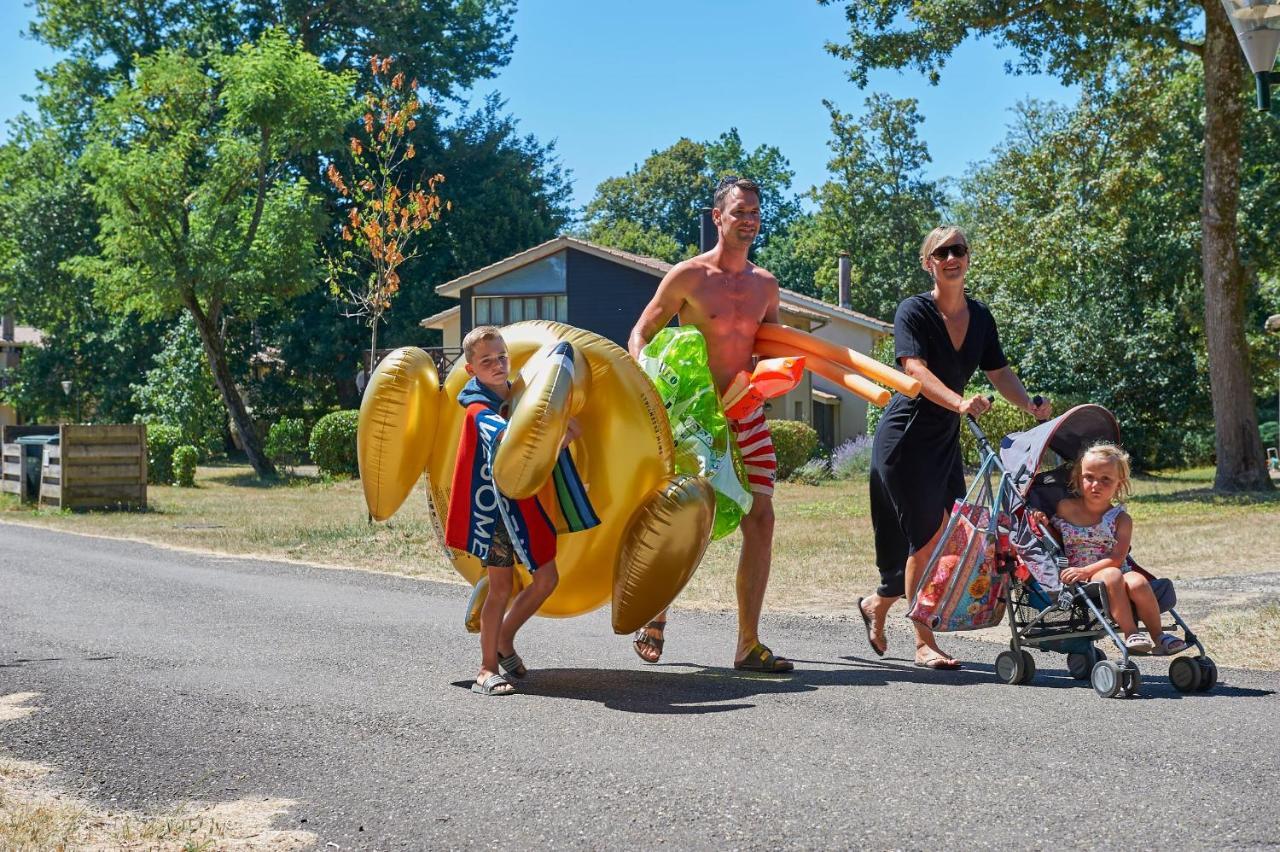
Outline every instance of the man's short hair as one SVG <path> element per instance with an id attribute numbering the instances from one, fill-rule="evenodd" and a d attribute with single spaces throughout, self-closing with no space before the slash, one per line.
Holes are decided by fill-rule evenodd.
<path id="1" fill-rule="evenodd" d="M 723 209 L 723 202 L 732 189 L 736 188 L 744 192 L 753 192 L 759 200 L 761 193 L 759 185 L 751 179 L 730 175 L 722 178 L 718 184 L 714 195 L 713 206 L 717 209 Z"/>
<path id="2" fill-rule="evenodd" d="M 498 327 L 491 325 L 474 327 L 462 340 L 462 348 L 464 359 L 470 364 L 475 347 L 481 342 L 488 340 L 499 340 L 505 342 Z"/>

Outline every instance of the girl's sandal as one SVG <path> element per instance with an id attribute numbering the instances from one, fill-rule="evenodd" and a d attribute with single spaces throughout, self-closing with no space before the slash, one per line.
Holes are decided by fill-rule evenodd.
<path id="1" fill-rule="evenodd" d="M 1152 653 L 1159 656 L 1170 656 L 1175 655 L 1185 650 L 1189 647 L 1185 641 L 1169 633 L 1162 633 Z"/>
<path id="2" fill-rule="evenodd" d="M 663 635 L 667 621 L 651 621 L 637 633 L 633 641 L 634 650 L 641 659 L 648 663 L 657 663 L 660 659 L 663 649 L 665 640 Z M 659 635 L 655 636 L 651 634 L 649 630 L 656 630 Z"/>

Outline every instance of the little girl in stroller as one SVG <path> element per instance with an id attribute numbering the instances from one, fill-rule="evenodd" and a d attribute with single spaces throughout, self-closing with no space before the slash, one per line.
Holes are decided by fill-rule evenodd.
<path id="1" fill-rule="evenodd" d="M 1188 646 L 1181 638 L 1163 631 L 1160 604 L 1145 573 L 1134 569 L 1128 558 L 1132 533 L 1132 520 L 1122 505 L 1115 505 L 1116 498 L 1124 499 L 1129 493 L 1130 460 L 1127 453 L 1115 443 L 1097 443 L 1085 450 L 1072 468 L 1070 484 L 1074 496 L 1061 499 L 1051 525 L 1057 529 L 1069 564 L 1059 575 L 1067 583 L 1100 582 L 1106 589 L 1110 614 L 1124 635 L 1129 653 L 1178 654 Z M 1135 611 L 1150 634 L 1139 632 L 1134 617 Z M 1047 520 L 1041 512 L 1036 517 L 1042 524 Z"/>
<path id="2" fill-rule="evenodd" d="M 1133 525 L 1126 512 L 1110 504 L 1129 479 L 1119 448 L 1119 427 L 1112 413 L 1098 405 L 1080 405 L 1028 431 L 1005 436 L 997 452 L 972 417 L 963 421 L 977 441 L 981 464 L 965 497 L 957 502 L 914 593 L 910 617 L 941 631 L 970 630 L 994 626 L 1009 612 L 1010 647 L 995 658 L 996 675 L 1009 684 L 1028 684 L 1036 675 L 1036 665 L 1029 649 L 1065 654 L 1071 677 L 1089 681 L 1102 698 L 1137 694 L 1142 674 L 1130 655 L 1143 648 L 1174 656 L 1169 668 L 1170 682 L 1180 692 L 1209 691 L 1217 682 L 1217 668 L 1198 639 L 1174 608 L 1176 597 L 1171 581 L 1153 578 L 1127 554 Z M 1160 624 L 1165 612 L 1183 632 L 1185 640 L 1169 635 Z M 1095 643 L 1108 639 L 1119 653 L 1119 660 L 1108 659 Z M 1137 632 L 1133 605 L 1155 641 Z M 1056 518 L 1063 538 L 1054 535 L 1048 518 Z M 1112 445 L 1110 450 L 1089 451 L 1098 444 Z M 1179 654 L 1193 645 L 1197 655 Z"/>

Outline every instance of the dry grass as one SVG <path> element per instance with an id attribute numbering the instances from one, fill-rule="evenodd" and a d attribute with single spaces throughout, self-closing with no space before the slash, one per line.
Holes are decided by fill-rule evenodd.
<path id="1" fill-rule="evenodd" d="M 138 513 L 64 513 L 31 511 L 7 496 L 0 503 L 0 518 L 78 532 L 140 539 L 160 544 L 240 555 L 254 555 L 389 572 L 452 582 L 460 581 L 436 544 L 421 486 L 390 523 L 368 525 L 358 482 L 293 479 L 270 485 L 259 484 L 246 466 L 200 467 L 197 488 L 151 487 L 149 511 Z M 1212 493 L 1212 469 L 1197 469 L 1141 477 L 1127 506 L 1135 520 L 1135 555 L 1145 567 L 1172 579 L 1275 571 L 1280 563 L 1265 546 L 1253 545 L 1261 531 L 1280 529 L 1280 493 L 1224 497 Z M 782 482 L 775 497 L 777 524 L 768 610 L 849 614 L 856 596 L 870 592 L 877 584 L 866 482 L 855 479 L 812 486 Z M 736 606 L 734 588 L 739 536 L 712 543 L 701 567 L 680 597 L 681 606 L 730 609 Z M 1274 668 L 1280 666 L 1280 643 L 1261 639 Z"/>

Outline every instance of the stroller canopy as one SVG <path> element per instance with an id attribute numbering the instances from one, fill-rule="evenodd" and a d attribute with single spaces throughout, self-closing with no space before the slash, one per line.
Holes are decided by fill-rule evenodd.
<path id="1" fill-rule="evenodd" d="M 1046 451 L 1050 450 L 1065 460 L 1075 461 L 1084 449 L 1095 443 L 1106 441 L 1118 442 L 1120 438 L 1119 426 L 1113 414 L 1101 405 L 1086 404 L 1072 408 L 1058 417 L 1043 423 L 1025 432 L 1011 434 L 1002 439 L 1000 447 L 1000 458 L 1004 467 L 1010 474 L 1020 494 L 1025 497 L 1028 489 Z"/>

